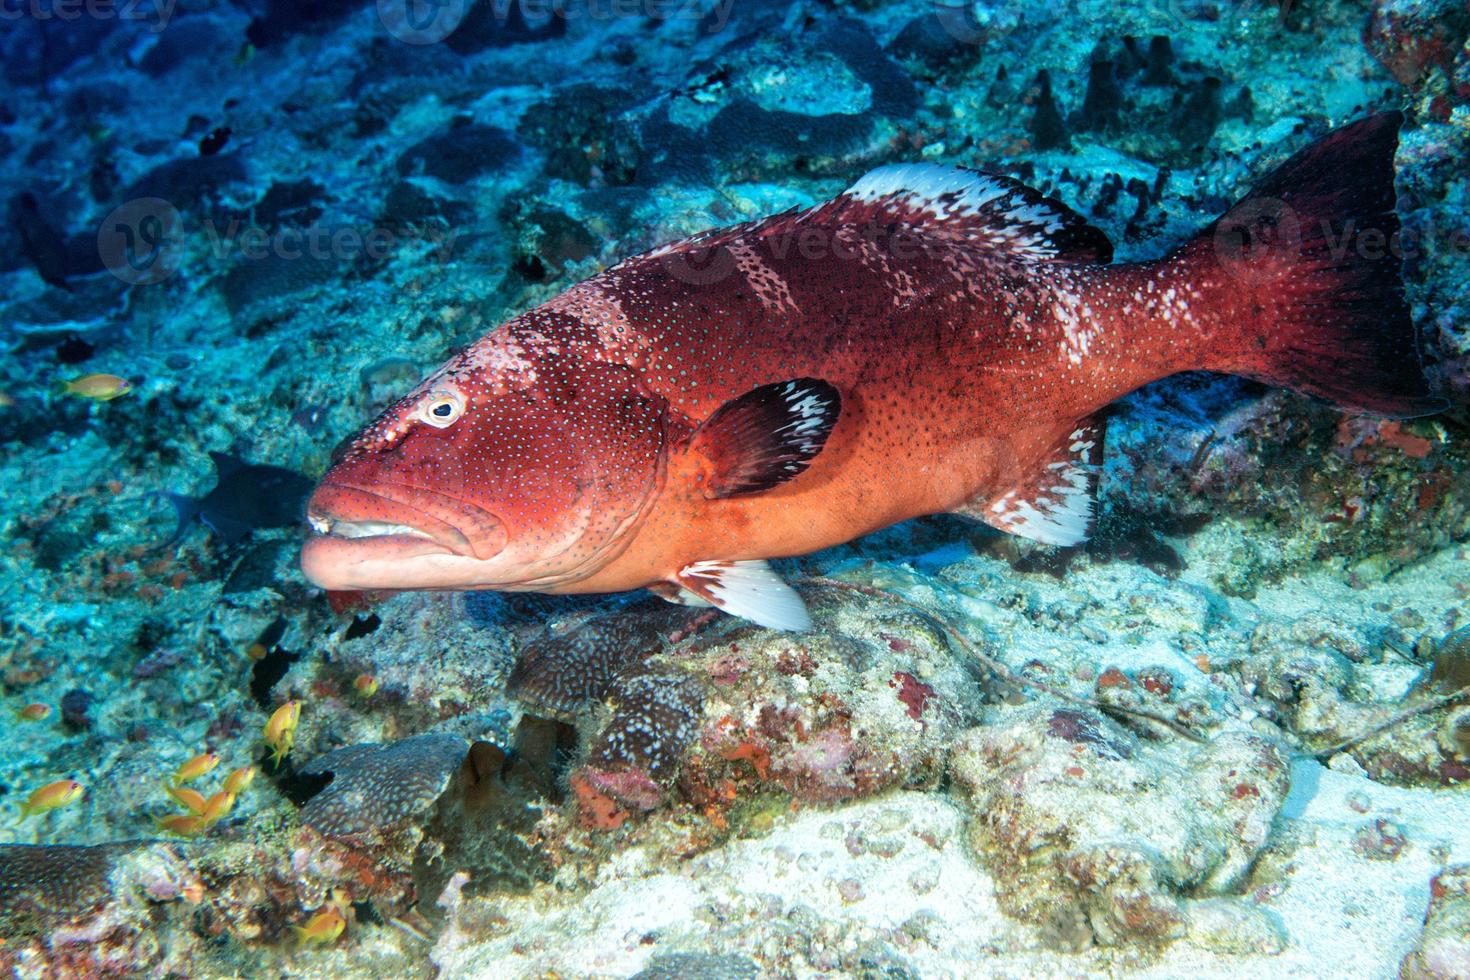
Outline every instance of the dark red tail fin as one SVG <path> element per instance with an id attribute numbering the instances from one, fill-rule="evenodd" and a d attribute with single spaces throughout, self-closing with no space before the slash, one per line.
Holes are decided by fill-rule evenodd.
<path id="1" fill-rule="evenodd" d="M 1213 263 L 1232 318 L 1247 334 L 1214 353 L 1220 360 L 1209 367 L 1312 394 L 1347 409 L 1403 418 L 1441 411 L 1447 403 L 1430 392 L 1423 373 L 1417 336 L 1403 291 L 1394 184 L 1394 158 L 1402 114 L 1389 111 L 1336 130 L 1288 160 L 1177 255 L 1199 276 Z"/>

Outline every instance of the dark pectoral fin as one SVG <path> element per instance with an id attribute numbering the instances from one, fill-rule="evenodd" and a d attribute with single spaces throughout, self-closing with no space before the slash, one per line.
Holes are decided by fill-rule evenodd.
<path id="1" fill-rule="evenodd" d="M 839 418 L 841 399 L 837 388 L 823 380 L 800 378 L 764 385 L 722 405 L 696 431 L 688 448 L 708 461 L 710 468 L 704 493 L 709 498 L 722 498 L 765 491 L 788 481 L 801 473 L 821 450 Z"/>
<path id="2" fill-rule="evenodd" d="M 1049 545 L 1070 546 L 1082 543 L 1091 533 L 1094 521 L 1094 500 L 1101 469 L 1105 421 L 1096 415 L 1078 423 L 1011 486 L 965 505 L 956 512 L 982 521 L 1000 530 Z"/>

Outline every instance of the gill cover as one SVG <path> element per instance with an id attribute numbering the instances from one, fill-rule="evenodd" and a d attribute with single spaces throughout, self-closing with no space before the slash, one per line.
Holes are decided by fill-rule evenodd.
<path id="1" fill-rule="evenodd" d="M 624 366 L 595 361 L 546 357 L 538 361 L 535 383 L 476 405 L 473 397 L 453 429 L 463 429 L 465 445 L 451 456 L 454 480 L 463 482 L 467 498 L 502 520 L 508 536 L 505 558 L 523 570 L 517 581 L 543 587 L 583 577 L 613 558 L 628 541 L 624 531 L 646 511 L 660 482 L 666 441 L 664 399 L 645 392 L 633 371 Z"/>

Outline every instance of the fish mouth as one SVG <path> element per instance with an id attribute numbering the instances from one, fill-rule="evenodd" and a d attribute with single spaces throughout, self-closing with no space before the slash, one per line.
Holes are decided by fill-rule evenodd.
<path id="1" fill-rule="evenodd" d="M 375 485 L 370 488 L 328 481 L 319 486 L 308 503 L 307 520 L 314 534 L 303 547 L 301 562 L 306 577 L 322 588 L 341 591 L 464 587 L 478 574 L 483 574 L 484 563 L 505 548 L 506 532 L 502 522 L 475 506 L 421 487 Z"/>
<path id="2" fill-rule="evenodd" d="M 417 528 L 407 525 L 373 520 L 353 521 L 315 514 L 308 516 L 308 523 L 316 534 L 353 539 L 390 536 L 405 536 L 416 537 L 428 540 L 436 540 L 433 536 Z"/>

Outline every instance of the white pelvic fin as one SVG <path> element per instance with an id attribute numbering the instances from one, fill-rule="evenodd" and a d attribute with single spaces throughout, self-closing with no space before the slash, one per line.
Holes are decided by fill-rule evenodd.
<path id="1" fill-rule="evenodd" d="M 708 608 L 713 607 L 713 603 L 701 596 L 681 586 L 670 585 L 665 589 L 653 590 L 655 594 L 669 603 L 696 608 Z"/>
<path id="2" fill-rule="evenodd" d="M 765 561 L 703 561 L 686 566 L 678 575 L 676 584 L 729 614 L 736 615 L 768 628 L 786 631 L 804 631 L 811 628 L 811 620 L 801 597 L 773 571 Z"/>

